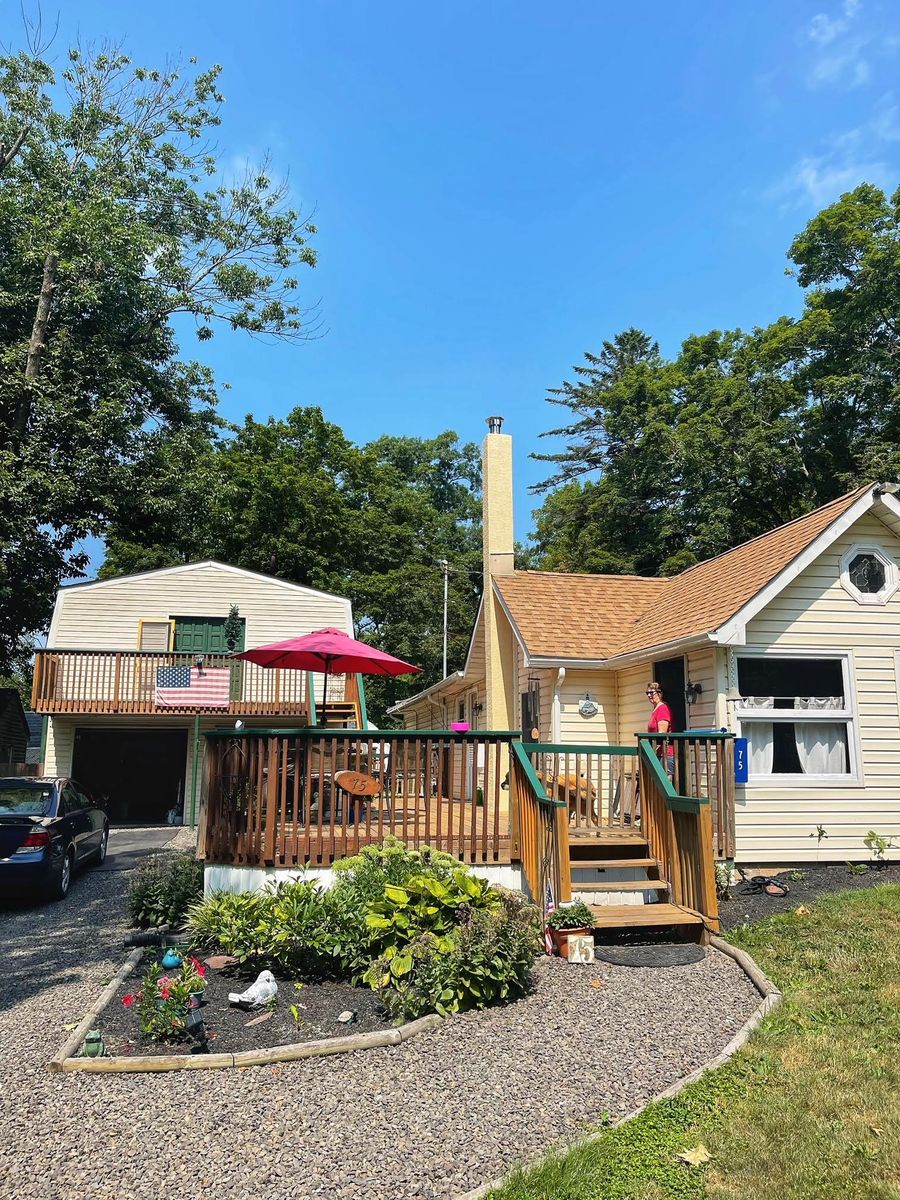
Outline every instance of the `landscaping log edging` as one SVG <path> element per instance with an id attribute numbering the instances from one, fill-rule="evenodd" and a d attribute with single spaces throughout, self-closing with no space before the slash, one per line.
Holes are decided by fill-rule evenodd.
<path id="1" fill-rule="evenodd" d="M 680 1079 L 608 1127 L 591 1133 L 560 1146 L 560 1152 L 567 1153 L 600 1139 L 612 1128 L 634 1120 L 650 1105 L 673 1097 L 707 1073 L 723 1065 L 741 1049 L 764 1018 L 782 1002 L 783 994 L 765 975 L 750 955 L 713 934 L 708 943 L 712 948 L 733 959 L 742 969 L 762 998 L 758 1007 L 720 1053 L 686 1076 Z M 493 1191 L 506 1185 L 522 1170 L 537 1165 L 548 1157 L 545 1150 L 539 1157 L 519 1164 L 505 1175 L 457 1196 L 452 1200 L 485 1200 Z"/>
<path id="2" fill-rule="evenodd" d="M 316 1040 L 230 1054 L 226 1053 L 156 1055 L 138 1055 L 118 1057 L 79 1057 L 77 1052 L 85 1036 L 116 993 L 120 985 L 142 958 L 143 948 L 133 951 L 75 1029 L 47 1065 L 51 1072 L 137 1073 L 182 1070 L 204 1070 L 265 1065 L 350 1052 L 358 1050 L 400 1044 L 419 1034 L 437 1028 L 446 1019 L 437 1014 L 428 1015 L 391 1029 Z"/>

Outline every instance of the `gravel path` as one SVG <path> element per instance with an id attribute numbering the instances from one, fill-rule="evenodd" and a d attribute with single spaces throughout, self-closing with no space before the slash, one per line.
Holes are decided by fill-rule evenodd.
<path id="1" fill-rule="evenodd" d="M 187 1178 L 217 1200 L 305 1200 L 309 1197 L 374 1200 L 453 1197 L 609 1115 L 622 1115 L 722 1049 L 759 1000 L 736 963 L 712 951 L 701 963 L 675 969 L 575 968 L 556 960 L 543 960 L 534 993 L 511 1008 L 464 1015 L 402 1046 L 268 1068 L 154 1076 L 49 1075 L 43 1065 L 122 959 L 124 872 L 93 872 L 77 878 L 67 903 L 0 912 L 0 1198 L 35 1200 L 151 1200 Z"/>

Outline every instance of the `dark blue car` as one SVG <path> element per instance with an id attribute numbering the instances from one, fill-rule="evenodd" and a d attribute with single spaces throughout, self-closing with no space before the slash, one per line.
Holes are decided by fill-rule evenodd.
<path id="1" fill-rule="evenodd" d="M 53 899 L 62 899 L 67 895 L 74 869 L 91 862 L 102 863 L 106 857 L 109 829 L 107 815 L 73 779 L 0 778 L 0 896 L 19 896 L 35 891 Z"/>

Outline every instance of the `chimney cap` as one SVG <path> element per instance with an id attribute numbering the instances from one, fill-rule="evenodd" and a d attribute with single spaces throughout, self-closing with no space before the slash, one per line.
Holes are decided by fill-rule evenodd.
<path id="1" fill-rule="evenodd" d="M 500 433 L 504 420 L 503 416 L 489 416 L 486 420 L 490 433 Z"/>

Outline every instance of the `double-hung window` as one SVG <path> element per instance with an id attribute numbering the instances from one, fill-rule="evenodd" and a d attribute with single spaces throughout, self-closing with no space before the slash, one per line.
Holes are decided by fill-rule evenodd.
<path id="1" fill-rule="evenodd" d="M 748 739 L 749 776 L 751 783 L 766 779 L 797 783 L 805 779 L 837 783 L 848 782 L 857 776 L 854 722 L 849 655 L 801 656 L 767 654 L 738 656 L 737 665 L 738 698 L 736 712 L 742 735 Z"/>

